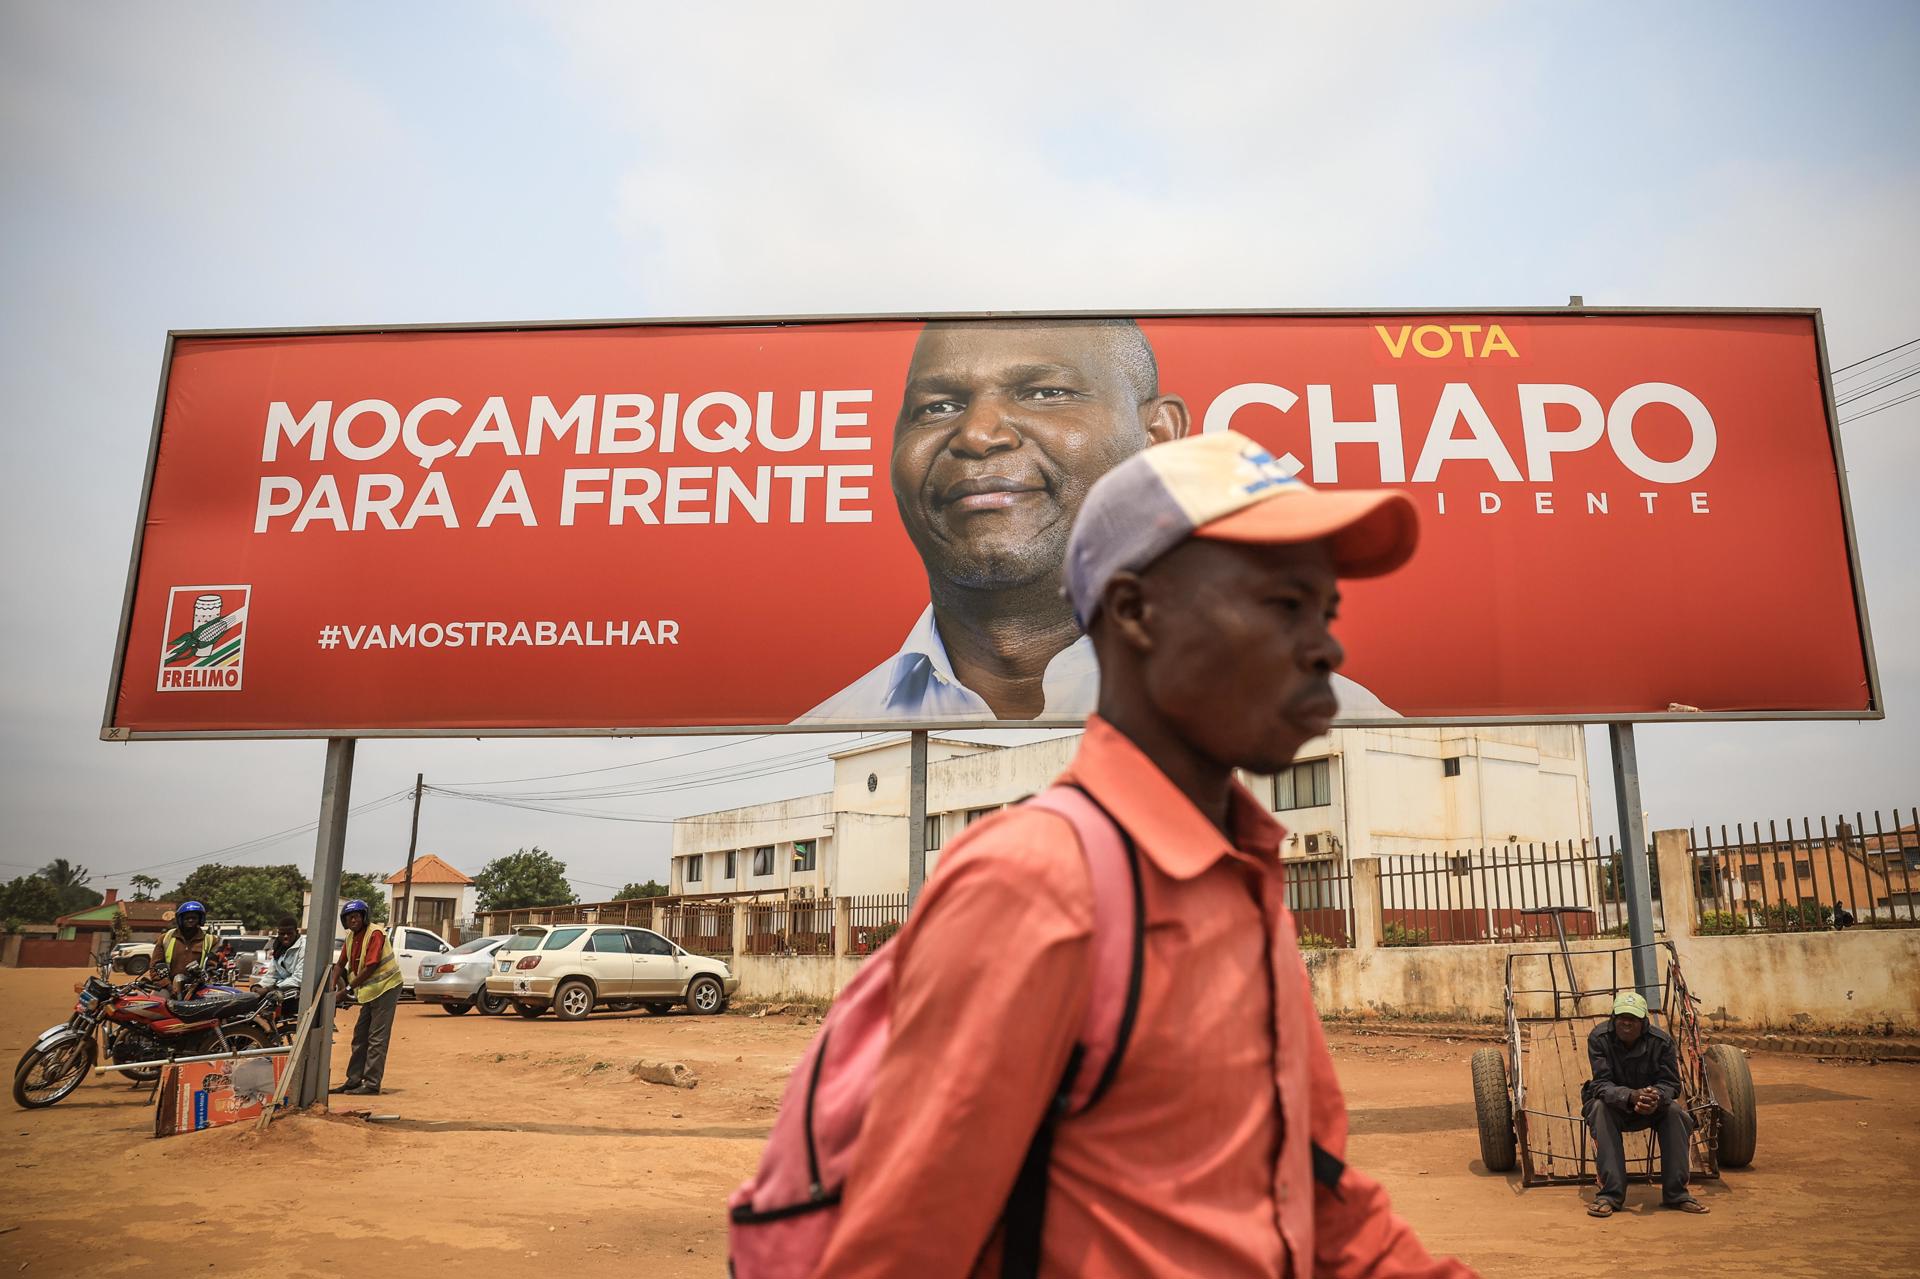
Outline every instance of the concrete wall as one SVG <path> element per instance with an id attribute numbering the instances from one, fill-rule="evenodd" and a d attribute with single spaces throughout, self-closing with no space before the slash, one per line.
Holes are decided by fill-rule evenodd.
<path id="1" fill-rule="evenodd" d="M 1725 1028 L 1810 1030 L 1920 1027 L 1920 930 L 1856 929 L 1843 932 L 1673 938 L 1686 982 L 1708 1024 Z M 1536 944 L 1468 945 L 1317 951 L 1306 956 L 1318 1009 L 1326 1015 L 1364 1014 L 1482 1020 L 1503 1018 L 1506 956 L 1554 949 Z M 1619 941 L 1572 944 L 1575 954 L 1602 952 L 1625 944 Z"/>
<path id="2" fill-rule="evenodd" d="M 736 955 L 727 962 L 742 980 L 734 999 L 761 1002 L 798 1001 L 828 1003 L 851 981 L 864 959 L 858 956 L 834 956 L 830 957 Z"/>

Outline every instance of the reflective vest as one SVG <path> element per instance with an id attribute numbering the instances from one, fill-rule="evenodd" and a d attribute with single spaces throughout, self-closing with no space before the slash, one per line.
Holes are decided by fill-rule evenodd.
<path id="1" fill-rule="evenodd" d="M 353 989 L 356 1001 L 364 1004 L 401 985 L 403 977 L 396 958 L 388 944 L 384 929 L 370 922 L 360 934 L 349 933 L 343 948 L 344 971 L 346 980 Z M 373 957 L 372 964 L 366 963 L 369 955 Z"/>
<path id="2" fill-rule="evenodd" d="M 171 973 L 176 944 L 180 939 L 176 930 L 170 928 L 162 936 L 159 945 L 160 962 L 158 966 Z M 210 932 L 203 929 L 200 940 L 198 962 L 204 967 L 209 961 L 212 955 L 214 939 Z"/>

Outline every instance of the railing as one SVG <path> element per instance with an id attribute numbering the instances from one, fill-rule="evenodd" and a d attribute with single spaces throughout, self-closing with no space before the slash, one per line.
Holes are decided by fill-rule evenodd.
<path id="1" fill-rule="evenodd" d="M 1617 842 L 1611 839 L 1504 845 L 1439 853 L 1386 855 L 1380 858 L 1381 945 L 1389 946 L 1491 943 L 1556 937 L 1555 917 L 1566 937 L 1624 937 L 1627 933 L 1624 873 Z M 1656 928 L 1664 927 L 1653 856 L 1648 856 Z"/>
<path id="2" fill-rule="evenodd" d="M 834 904 L 831 898 L 789 898 L 781 900 L 745 903 L 742 908 L 746 911 L 746 954 L 765 956 L 785 956 L 792 955 L 823 956 L 833 954 L 833 920 Z"/>
<path id="3" fill-rule="evenodd" d="M 1920 883 L 1920 810 L 1909 808 L 1903 822 L 1901 811 L 1818 820 L 1800 818 L 1798 834 L 1793 821 L 1741 824 L 1689 831 L 1698 909 L 1696 932 L 1704 935 L 1832 930 L 1856 926 L 1920 927 L 1916 885 Z"/>
<path id="4" fill-rule="evenodd" d="M 1302 950 L 1344 949 L 1353 946 L 1354 932 L 1353 903 L 1350 872 L 1344 860 L 1309 860 L 1283 862 L 1286 902 L 1296 920 Z"/>
<path id="5" fill-rule="evenodd" d="M 719 957 L 731 956 L 733 952 L 735 903 L 729 902 L 683 902 L 661 907 L 655 914 L 656 922 L 651 926 L 685 949 L 698 954 Z"/>
<path id="6" fill-rule="evenodd" d="M 908 899 L 905 893 L 853 897 L 848 899 L 849 954 L 868 955 L 893 937 L 904 926 L 908 911 Z"/>

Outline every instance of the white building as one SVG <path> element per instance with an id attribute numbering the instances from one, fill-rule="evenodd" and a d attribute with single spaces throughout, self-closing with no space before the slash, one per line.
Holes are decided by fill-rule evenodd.
<path id="1" fill-rule="evenodd" d="M 1308 745 L 1294 766 L 1280 777 L 1247 779 L 1291 833 L 1284 853 L 1289 859 L 1317 859 L 1588 839 L 1592 836 L 1584 734 L 1577 725 L 1485 728 L 1342 728 Z M 909 741 L 904 736 L 835 753 L 833 791 L 680 819 L 674 826 L 671 892 L 688 895 L 793 890 L 804 896 L 853 896 L 906 891 Z M 939 852 L 971 822 L 1043 789 L 1066 767 L 1079 743 L 1078 733 L 1009 748 L 931 737 L 928 772 L 928 873 L 936 868 Z"/>

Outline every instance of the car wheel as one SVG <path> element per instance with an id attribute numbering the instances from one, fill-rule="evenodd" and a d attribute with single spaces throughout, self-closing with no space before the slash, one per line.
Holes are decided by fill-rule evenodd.
<path id="1" fill-rule="evenodd" d="M 561 983 L 555 992 L 554 1007 L 556 1017 L 563 1021 L 576 1021 L 586 1019 L 593 1010 L 595 1003 L 594 992 L 586 980 L 570 979 Z"/>
<path id="2" fill-rule="evenodd" d="M 695 978 L 690 984 L 688 992 L 688 1007 L 697 1014 L 708 1015 L 716 1014 L 722 1010 L 725 1001 L 723 987 L 718 979 L 704 975 Z"/>
<path id="3" fill-rule="evenodd" d="M 674 1009 L 675 1004 L 670 1002 L 650 1002 L 645 1006 L 652 1015 L 666 1015 Z"/>
<path id="4" fill-rule="evenodd" d="M 507 997 L 492 994 L 483 989 L 475 995 L 474 1004 L 483 1015 L 498 1015 L 504 1013 L 509 1005 Z"/>
<path id="5" fill-rule="evenodd" d="M 638 1006 L 635 1001 L 622 999 L 618 1000 L 610 1000 L 607 1005 L 609 1010 L 615 1012 L 629 1012 Z"/>
<path id="6" fill-rule="evenodd" d="M 443 1013 L 451 1015 L 465 1015 L 473 1005 L 469 1003 L 449 1003 L 441 1005 Z"/>
<path id="7" fill-rule="evenodd" d="M 533 1003 L 521 1001 L 512 1001 L 513 1010 L 524 1018 L 531 1019 L 537 1018 L 545 1012 L 547 1005 L 540 1003 Z"/>
<path id="8" fill-rule="evenodd" d="M 122 969 L 127 975 L 137 977 L 146 973 L 151 966 L 151 957 L 137 955 L 126 958 L 122 964 Z"/>

